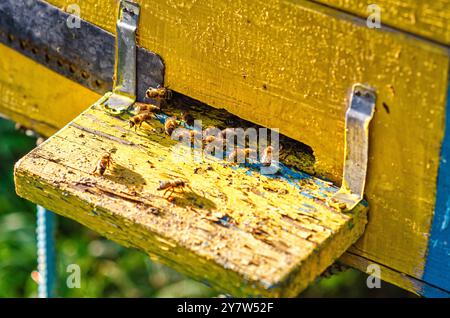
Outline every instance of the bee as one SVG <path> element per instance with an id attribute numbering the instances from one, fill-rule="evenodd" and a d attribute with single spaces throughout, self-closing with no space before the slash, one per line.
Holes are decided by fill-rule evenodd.
<path id="1" fill-rule="evenodd" d="M 203 135 L 206 136 L 216 136 L 220 133 L 220 129 L 219 128 L 212 126 L 210 126 L 205 129 L 204 128 Z"/>
<path id="2" fill-rule="evenodd" d="M 236 132 L 234 128 L 226 128 L 222 130 L 219 135 L 224 139 L 228 137 L 235 136 L 236 134 Z"/>
<path id="3" fill-rule="evenodd" d="M 198 131 L 194 130 L 190 130 L 189 133 L 190 140 L 191 144 L 195 144 L 195 140 L 197 139 L 198 140 L 202 140 L 202 133 Z"/>
<path id="4" fill-rule="evenodd" d="M 239 158 L 244 158 L 245 161 L 252 155 L 256 153 L 254 149 L 248 148 L 236 148 L 233 152 L 232 151 L 228 157 L 228 160 L 231 162 L 237 162 Z"/>
<path id="5" fill-rule="evenodd" d="M 110 167 L 112 164 L 112 160 L 111 153 L 109 152 L 107 152 L 103 154 L 97 162 L 97 163 L 94 170 L 93 169 L 92 174 L 103 176 L 106 170 L 106 169 L 110 169 Z"/>
<path id="6" fill-rule="evenodd" d="M 184 187 L 187 186 L 187 181 L 185 181 L 181 179 L 176 179 L 172 180 L 162 181 L 159 182 L 159 186 L 156 191 L 160 191 L 165 190 L 164 194 L 163 195 L 165 198 L 166 193 L 170 191 L 170 193 L 167 199 L 170 199 L 175 189 L 181 189 L 182 192 L 184 192 Z"/>
<path id="7" fill-rule="evenodd" d="M 220 139 L 219 137 L 211 135 L 208 135 L 204 137 L 203 140 L 204 145 L 207 145 L 215 141 Z"/>
<path id="8" fill-rule="evenodd" d="M 208 136 L 204 136 L 202 140 L 203 142 L 203 146 L 204 148 L 208 147 L 225 148 L 225 142 L 221 136 L 219 135 L 214 136 L 212 135 L 206 135 Z"/>
<path id="9" fill-rule="evenodd" d="M 191 126 L 193 126 L 194 122 L 194 118 L 186 111 L 185 111 L 181 113 L 182 120 L 188 125 Z"/>
<path id="10" fill-rule="evenodd" d="M 195 130 L 183 129 L 179 131 L 178 130 L 176 136 L 171 135 L 172 139 L 174 139 L 180 141 L 185 141 L 189 140 L 190 145 L 191 144 L 195 144 L 195 140 L 202 140 L 202 136 L 201 132 Z"/>
<path id="11" fill-rule="evenodd" d="M 165 129 L 165 133 L 170 136 L 177 126 L 178 125 L 176 117 L 170 117 L 165 120 L 164 129 Z"/>
<path id="12" fill-rule="evenodd" d="M 205 136 L 203 139 L 202 147 L 204 151 L 204 154 L 209 154 L 223 159 L 223 155 L 226 151 L 226 147 L 223 139 L 219 136 L 215 136 L 209 135 L 210 136 Z"/>
<path id="13" fill-rule="evenodd" d="M 264 166 L 270 166 L 272 161 L 272 157 L 273 151 L 274 150 L 272 146 L 267 146 L 269 147 L 265 148 L 263 154 L 261 158 L 261 164 Z"/>
<path id="14" fill-rule="evenodd" d="M 145 113 L 147 112 L 154 113 L 158 111 L 160 111 L 160 107 L 159 107 L 155 105 L 137 102 L 133 105 L 135 105 L 135 109 L 138 114 Z"/>
<path id="15" fill-rule="evenodd" d="M 154 99 L 162 100 L 166 100 L 171 99 L 172 95 L 172 91 L 165 87 L 158 86 L 157 88 L 149 88 L 146 92 L 146 97 Z"/>
<path id="16" fill-rule="evenodd" d="M 129 127 L 131 128 L 135 127 L 134 128 L 136 132 L 137 128 L 140 128 L 143 122 L 153 118 L 154 114 L 150 112 L 145 112 L 147 113 L 142 113 L 134 116 L 129 119 Z"/>

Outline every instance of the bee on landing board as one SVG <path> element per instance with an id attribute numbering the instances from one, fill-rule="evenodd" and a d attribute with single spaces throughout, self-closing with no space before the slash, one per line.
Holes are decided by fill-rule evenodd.
<path id="1" fill-rule="evenodd" d="M 174 138 L 173 134 L 171 137 L 176 140 L 181 141 L 187 144 L 188 142 L 190 146 L 192 146 L 197 144 L 201 144 L 202 138 L 202 133 L 198 131 L 194 130 L 182 129 L 184 130 L 177 131 L 176 137 Z"/>
<path id="2" fill-rule="evenodd" d="M 193 116 L 188 112 L 187 111 L 183 111 L 181 114 L 182 119 L 187 125 L 192 126 L 194 125 L 194 120 L 195 120 Z"/>
<path id="3" fill-rule="evenodd" d="M 166 190 L 163 194 L 164 198 L 166 195 L 166 193 L 170 191 L 170 193 L 167 199 L 170 200 L 174 191 L 177 189 L 181 189 L 182 192 L 184 192 L 184 187 L 187 186 L 187 181 L 185 181 L 181 179 L 174 179 L 176 180 L 160 181 L 159 187 L 157 188 L 157 192 L 158 191 Z"/>
<path id="4" fill-rule="evenodd" d="M 236 130 L 233 128 L 226 128 L 222 130 L 219 135 L 221 137 L 224 139 L 229 138 L 235 136 L 236 136 Z"/>
<path id="5" fill-rule="evenodd" d="M 160 111 L 160 109 L 159 107 L 155 105 L 143 103 L 137 102 L 134 105 L 137 114 L 146 113 L 148 112 L 153 113 Z"/>
<path id="6" fill-rule="evenodd" d="M 174 131 L 178 124 L 177 121 L 178 120 L 174 117 L 170 117 L 165 120 L 164 129 L 165 129 L 165 133 L 169 136 L 171 136 L 173 131 Z"/>
<path id="7" fill-rule="evenodd" d="M 172 95 L 172 91 L 165 87 L 159 86 L 156 88 L 149 88 L 146 92 L 146 97 L 149 98 L 160 100 L 167 100 L 171 99 Z"/>
<path id="8" fill-rule="evenodd" d="M 153 118 L 154 116 L 155 115 L 151 112 L 146 112 L 134 116 L 129 119 L 129 127 L 132 128 L 134 127 L 135 131 L 139 128 L 141 127 L 143 122 Z"/>
<path id="9" fill-rule="evenodd" d="M 221 158 L 223 155 L 223 151 L 225 151 L 226 145 L 225 141 L 220 137 L 220 135 L 215 136 L 211 135 L 208 135 L 203 137 L 202 141 L 202 145 L 205 152 L 211 154 L 215 155 L 219 155 Z"/>
<path id="10" fill-rule="evenodd" d="M 100 176 L 103 176 L 107 168 L 109 171 L 113 162 L 112 161 L 112 156 L 110 152 L 106 152 L 108 153 L 104 153 L 97 162 L 97 163 L 94 170 L 93 169 L 92 174 Z"/>
<path id="11" fill-rule="evenodd" d="M 218 136 L 221 132 L 222 131 L 218 128 L 213 126 L 210 126 L 205 129 L 204 128 L 203 135 L 206 136 Z"/>
<path id="12" fill-rule="evenodd" d="M 261 164 L 266 167 L 271 166 L 273 160 L 278 158 L 274 158 L 274 156 L 280 153 L 281 150 L 282 152 L 283 147 L 281 146 L 277 148 L 272 147 L 274 146 L 268 145 L 264 150 L 261 157 Z"/>
<path id="13" fill-rule="evenodd" d="M 261 164 L 264 166 L 270 166 L 272 161 L 272 157 L 273 151 L 274 150 L 272 146 L 268 146 L 267 149 L 266 147 L 261 158 Z"/>
<path id="14" fill-rule="evenodd" d="M 215 136 L 211 135 L 208 135 L 203 138 L 203 142 L 204 146 L 206 146 L 213 142 L 217 141 L 215 140 L 220 140 L 220 137 Z"/>
<path id="15" fill-rule="evenodd" d="M 239 159 L 243 158 L 245 162 L 251 155 L 257 154 L 255 153 L 257 152 L 253 149 L 249 148 L 243 148 L 245 149 L 240 148 L 236 148 L 233 152 L 232 151 L 228 157 L 228 159 L 229 161 L 234 163 L 238 162 Z"/>
<path id="16" fill-rule="evenodd" d="M 202 139 L 202 133 L 198 131 L 194 130 L 192 130 L 189 132 L 190 140 L 191 144 L 194 144 L 196 140 L 197 140 L 201 141 Z"/>

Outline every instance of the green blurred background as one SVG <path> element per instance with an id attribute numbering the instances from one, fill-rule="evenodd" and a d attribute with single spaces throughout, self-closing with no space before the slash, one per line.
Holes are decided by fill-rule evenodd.
<path id="1" fill-rule="evenodd" d="M 57 297 L 213 297 L 222 294 L 203 284 L 190 279 L 160 264 L 150 261 L 148 257 L 141 252 L 124 248 L 104 238 L 73 221 L 58 216 L 56 238 L 58 279 Z M 31 272 L 37 268 L 35 228 L 36 214 L 34 205 L 16 196 L 13 181 L 13 167 L 15 162 L 34 147 L 36 140 L 16 130 L 13 123 L 0 118 L 0 297 L 37 297 L 37 284 L 31 279 Z M 350 269 L 326 279 L 320 279 L 299 297 L 414 297 L 414 295 L 382 281 L 381 289 L 367 289 L 366 284 L 367 274 Z M 81 289 L 71 289 L 66 286 L 67 275 L 66 269 L 69 264 L 78 264 L 81 269 Z"/>

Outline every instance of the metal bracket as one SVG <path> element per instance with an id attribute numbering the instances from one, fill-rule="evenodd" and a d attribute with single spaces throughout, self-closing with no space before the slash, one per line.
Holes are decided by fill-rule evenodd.
<path id="1" fill-rule="evenodd" d="M 117 25 L 117 32 L 115 54 L 115 67 L 113 93 L 104 105 L 107 110 L 114 114 L 120 114 L 127 110 L 136 100 L 136 32 L 139 20 L 140 9 L 138 4 L 125 0 L 121 0 L 119 6 Z"/>
<path id="2" fill-rule="evenodd" d="M 332 205 L 337 205 L 342 209 L 351 210 L 363 199 L 367 170 L 369 142 L 369 124 L 373 116 L 375 108 L 376 96 L 374 90 L 361 84 L 354 84 L 350 100 L 350 105 L 346 113 L 345 130 L 345 151 L 342 186 L 330 200 Z"/>

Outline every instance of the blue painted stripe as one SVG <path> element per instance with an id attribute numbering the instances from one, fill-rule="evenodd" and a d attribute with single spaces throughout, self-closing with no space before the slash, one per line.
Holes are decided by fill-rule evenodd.
<path id="1" fill-rule="evenodd" d="M 428 254 L 423 279 L 426 282 L 439 288 L 425 286 L 422 291 L 424 296 L 429 297 L 450 297 L 450 82 L 447 93 L 447 98 L 445 126 L 445 134 L 441 150 L 440 164 L 438 173 L 437 190 L 435 210 L 432 224 L 431 233 L 428 244 Z"/>

